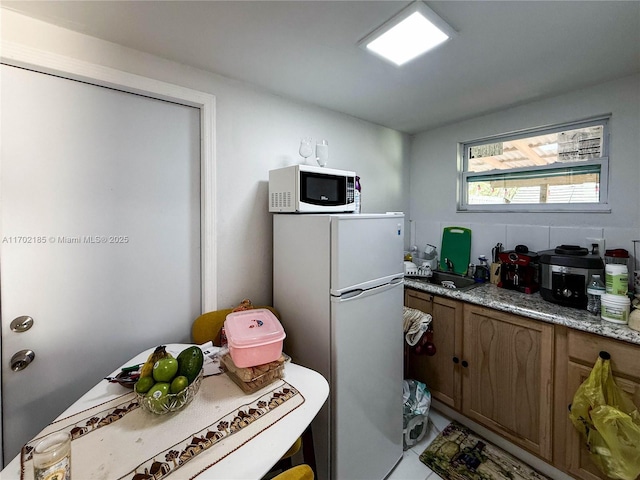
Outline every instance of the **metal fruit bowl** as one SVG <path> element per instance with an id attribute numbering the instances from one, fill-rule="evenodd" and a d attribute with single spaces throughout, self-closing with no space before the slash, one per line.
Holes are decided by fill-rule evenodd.
<path id="1" fill-rule="evenodd" d="M 178 411 L 186 407 L 195 397 L 200 387 L 203 377 L 203 369 L 201 369 L 196 379 L 183 390 L 176 394 L 169 394 L 157 400 L 146 396 L 145 394 L 140 394 L 136 392 L 136 396 L 140 407 L 149 412 L 160 415 Z"/>

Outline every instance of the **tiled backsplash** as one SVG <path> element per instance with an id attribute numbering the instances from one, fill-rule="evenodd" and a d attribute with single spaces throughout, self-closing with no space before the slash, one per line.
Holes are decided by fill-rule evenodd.
<path id="1" fill-rule="evenodd" d="M 605 249 L 621 248 L 626 249 L 631 257 L 633 256 L 633 240 L 640 239 L 640 230 L 627 228 L 556 227 L 550 226 L 465 223 L 437 222 L 418 222 L 411 227 L 415 232 L 415 242 L 422 253 L 426 244 L 435 245 L 440 253 L 443 227 L 456 226 L 472 229 L 471 258 L 471 263 L 478 263 L 478 256 L 485 255 L 489 260 L 491 256 L 491 249 L 499 242 L 503 244 L 505 250 L 512 250 L 517 245 L 525 245 L 533 252 L 550 249 L 563 244 L 577 245 L 590 248 L 587 238 L 605 238 Z M 630 269 L 634 270 L 634 263 L 630 261 Z"/>

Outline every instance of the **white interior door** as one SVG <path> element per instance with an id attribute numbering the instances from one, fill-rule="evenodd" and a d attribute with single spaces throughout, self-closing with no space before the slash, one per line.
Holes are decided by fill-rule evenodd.
<path id="1" fill-rule="evenodd" d="M 2 314 L 2 406 L 4 463 L 8 463 L 19 451 L 21 446 L 106 374 L 142 350 L 161 343 L 189 341 L 191 322 L 201 313 L 200 230 L 200 123 L 199 109 L 3 65 L 1 70 L 2 130 L 0 290 Z M 21 371 L 10 369 L 11 356 L 22 350 L 33 350 L 36 359 Z M 10 329 L 11 320 L 23 315 L 33 317 L 33 327 L 19 334 Z"/>

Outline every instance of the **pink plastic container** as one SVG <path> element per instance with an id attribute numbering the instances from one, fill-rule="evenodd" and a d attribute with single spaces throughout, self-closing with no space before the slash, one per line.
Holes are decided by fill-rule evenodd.
<path id="1" fill-rule="evenodd" d="M 252 309 L 228 314 L 224 322 L 224 326 L 230 354 L 234 364 L 238 367 L 245 368 L 276 361 L 282 353 L 283 341 L 286 335 L 282 326 L 273 313 L 267 309 Z"/>

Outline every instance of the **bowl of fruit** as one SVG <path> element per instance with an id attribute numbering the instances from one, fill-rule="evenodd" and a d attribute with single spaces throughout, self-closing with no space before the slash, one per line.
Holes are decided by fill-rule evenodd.
<path id="1" fill-rule="evenodd" d="M 149 412 L 160 415 L 181 410 L 187 406 L 195 397 L 200 387 L 203 376 L 203 355 L 201 349 L 196 346 L 189 347 L 184 350 L 175 358 L 162 346 L 158 346 L 149 357 L 141 369 L 139 378 L 134 387 L 137 399 L 141 408 Z"/>

